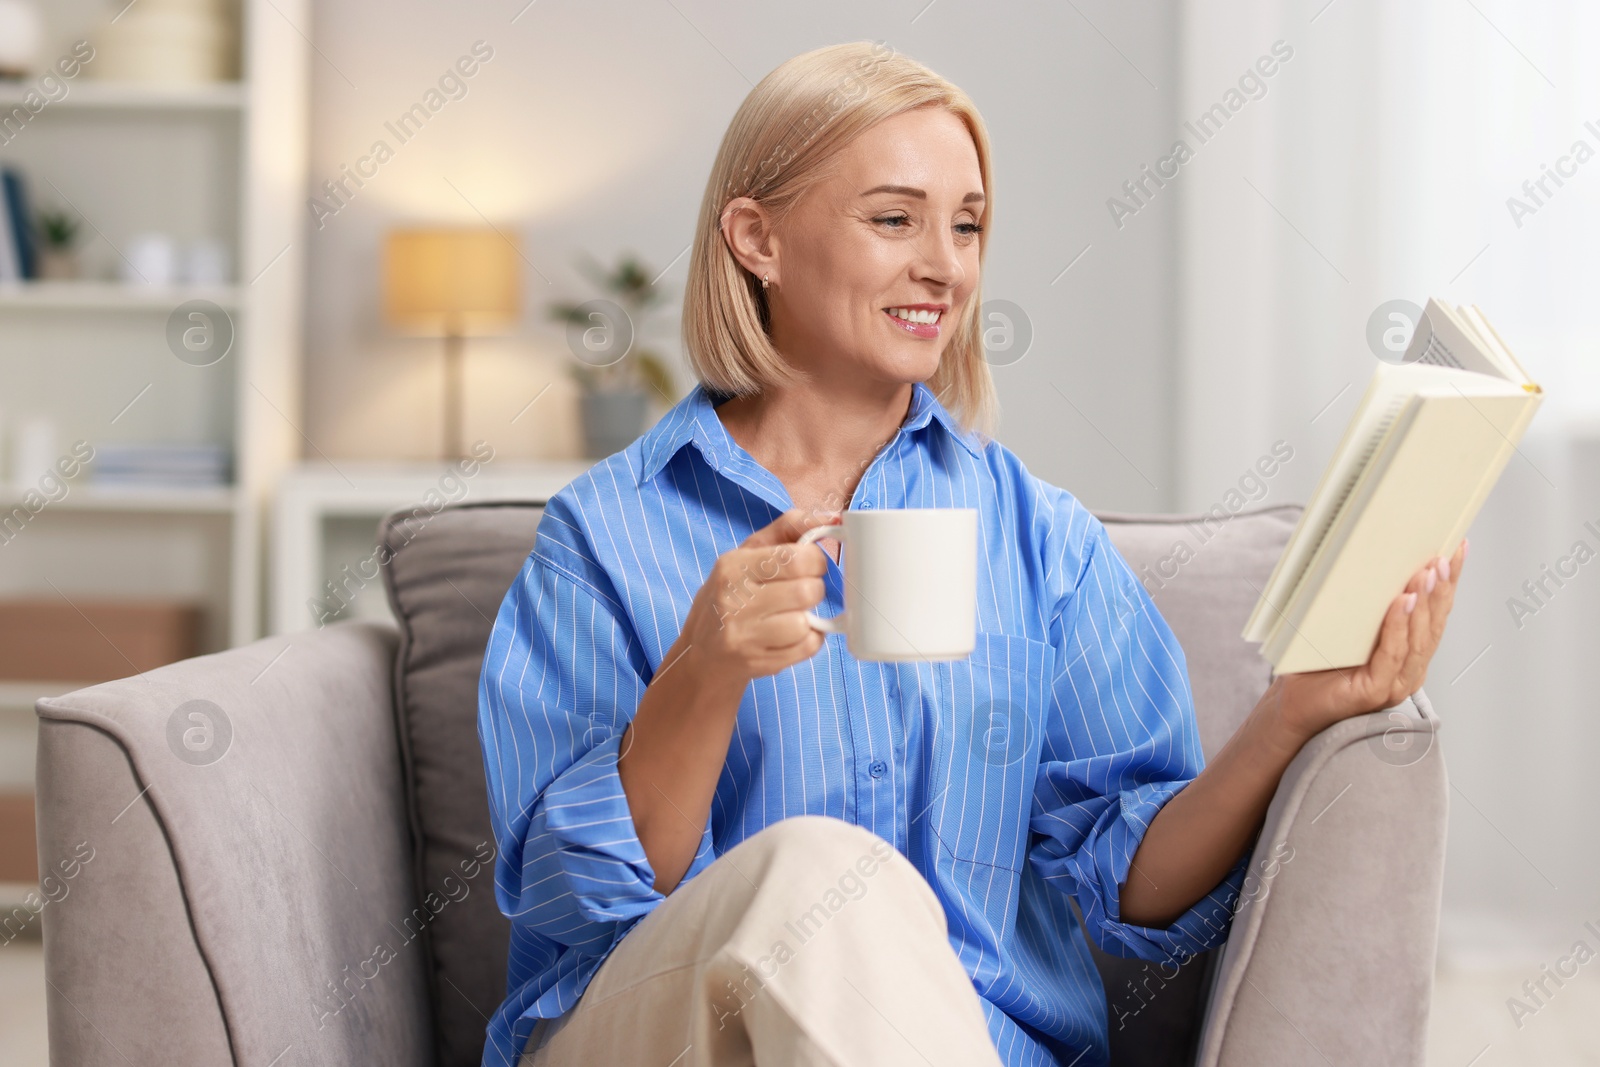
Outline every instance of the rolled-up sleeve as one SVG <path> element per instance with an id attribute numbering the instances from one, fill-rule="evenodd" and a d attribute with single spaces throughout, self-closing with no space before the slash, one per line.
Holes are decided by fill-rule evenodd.
<path id="1" fill-rule="evenodd" d="M 1029 860 L 1047 882 L 1077 898 L 1090 937 L 1109 954 L 1156 960 L 1183 959 L 1224 942 L 1248 862 L 1247 853 L 1220 884 L 1167 927 L 1151 928 L 1120 921 L 1120 890 L 1129 876 L 1131 861 L 1157 811 L 1201 772 L 1203 761 L 1184 656 L 1175 636 L 1098 521 L 1085 515 L 1088 526 L 1072 588 L 1064 590 L 1049 634 L 1058 656 L 1034 793 L 1031 827 L 1037 834 Z"/>
<path id="2" fill-rule="evenodd" d="M 637 835 L 617 768 L 620 746 L 652 672 L 624 612 L 606 591 L 534 550 L 506 595 L 493 626 L 480 678 L 478 722 L 494 833 L 499 845 L 495 884 L 498 907 L 513 923 L 581 954 L 603 955 L 626 930 L 665 898 L 653 888 L 655 875 Z M 712 860 L 709 820 L 688 878 Z"/>

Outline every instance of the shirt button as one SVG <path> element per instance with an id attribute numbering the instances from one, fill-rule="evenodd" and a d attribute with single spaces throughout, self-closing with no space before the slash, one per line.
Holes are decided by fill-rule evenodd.
<path id="1" fill-rule="evenodd" d="M 873 507 L 872 503 L 869 501 L 863 501 L 859 507 L 863 510 L 867 510 Z"/>
<path id="2" fill-rule="evenodd" d="M 887 763 L 881 759 L 873 760 L 869 765 L 868 770 L 872 777 L 877 778 L 881 778 L 887 771 Z"/>

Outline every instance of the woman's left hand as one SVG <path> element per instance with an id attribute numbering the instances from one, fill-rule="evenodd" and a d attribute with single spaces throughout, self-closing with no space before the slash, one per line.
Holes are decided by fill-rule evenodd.
<path id="1" fill-rule="evenodd" d="M 1421 687 L 1451 609 L 1467 548 L 1465 539 L 1448 561 L 1440 558 L 1418 571 L 1389 607 L 1373 652 L 1362 667 L 1277 675 L 1246 721 L 1193 781 L 1164 804 L 1154 817 L 1132 860 L 1119 903 L 1123 920 L 1149 926 L 1167 926 L 1216 885 L 1259 830 L 1284 771 L 1305 743 L 1321 731 L 1346 718 L 1394 706 Z"/>
<path id="2" fill-rule="evenodd" d="M 1402 593 L 1390 605 L 1373 652 L 1366 664 L 1358 667 L 1282 675 L 1274 679 L 1262 701 L 1276 701 L 1285 722 L 1302 742 L 1341 720 L 1396 705 L 1422 686 L 1432 657 L 1439 644 L 1451 608 L 1467 550 L 1465 538 L 1449 560 L 1441 556 L 1415 573 Z"/>

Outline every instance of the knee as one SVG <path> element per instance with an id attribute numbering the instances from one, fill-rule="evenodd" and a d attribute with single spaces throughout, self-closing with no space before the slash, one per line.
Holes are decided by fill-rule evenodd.
<path id="1" fill-rule="evenodd" d="M 793 895 L 852 901 L 865 894 L 868 884 L 891 884 L 899 887 L 896 892 L 923 896 L 943 917 L 935 896 L 919 872 L 890 842 L 864 828 L 834 817 L 808 815 L 785 818 L 747 839 L 740 847 L 755 856 L 766 881 L 781 884 Z"/>
<path id="2" fill-rule="evenodd" d="M 725 856 L 741 874 L 739 885 L 728 879 L 731 889 L 749 894 L 745 918 L 731 934 L 730 944 L 740 946 L 734 954 L 753 968 L 777 938 L 792 948 L 809 941 L 826 929 L 831 938 L 892 940 L 898 936 L 943 939 L 947 932 L 946 915 L 933 890 L 913 864 L 884 839 L 866 829 L 835 818 L 798 815 L 775 823 L 747 839 Z"/>
<path id="3" fill-rule="evenodd" d="M 761 830 L 743 843 L 742 848 L 769 856 L 794 857 L 810 866 L 828 869 L 851 866 L 863 857 L 869 857 L 876 865 L 886 862 L 900 855 L 891 843 L 862 827 L 831 816 L 801 815 L 783 819 Z"/>

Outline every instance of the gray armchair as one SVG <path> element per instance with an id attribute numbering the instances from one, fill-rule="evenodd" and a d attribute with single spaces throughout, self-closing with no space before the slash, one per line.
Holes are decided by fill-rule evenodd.
<path id="1" fill-rule="evenodd" d="M 476 724 L 477 669 L 496 608 L 534 541 L 538 504 L 462 504 L 431 515 L 393 514 L 381 527 L 387 589 L 399 626 L 347 622 L 210 655 L 39 702 L 38 817 L 51 1059 L 57 1065 L 230 1064 L 267 1067 L 319 1064 L 466 1067 L 480 1063 L 485 1021 L 504 996 L 508 928 L 493 899 L 493 848 Z M 1249 1066 L 1300 1063 L 1421 1064 L 1431 989 L 1446 819 L 1446 786 L 1434 715 L 1422 695 L 1396 709 L 1344 722 L 1314 739 L 1293 763 L 1273 801 L 1227 947 L 1172 968 L 1101 956 L 1116 1063 Z M 1142 577 L 1185 648 L 1205 750 L 1214 755 L 1267 685 L 1265 664 L 1237 635 L 1298 514 L 1279 506 L 1227 518 L 1102 515 L 1121 553 Z M 1177 541 L 1190 545 L 1190 559 L 1173 563 Z"/>

